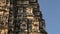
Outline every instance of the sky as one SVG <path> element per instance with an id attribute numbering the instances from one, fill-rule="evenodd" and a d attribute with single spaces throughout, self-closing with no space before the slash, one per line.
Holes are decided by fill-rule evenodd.
<path id="1" fill-rule="evenodd" d="M 46 25 L 46 30 L 48 33 L 49 34 L 60 34 L 60 0 L 39 0 L 38 3 L 39 1 L 40 9 L 43 15 L 43 19 L 45 19 Z"/>

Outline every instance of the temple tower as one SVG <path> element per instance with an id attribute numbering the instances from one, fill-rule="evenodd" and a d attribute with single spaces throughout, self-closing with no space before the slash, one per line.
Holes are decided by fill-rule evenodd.
<path id="1" fill-rule="evenodd" d="M 47 34 L 47 32 L 45 30 L 45 20 L 42 18 L 42 14 L 39 7 L 38 0 L 0 0 L 0 34 Z"/>

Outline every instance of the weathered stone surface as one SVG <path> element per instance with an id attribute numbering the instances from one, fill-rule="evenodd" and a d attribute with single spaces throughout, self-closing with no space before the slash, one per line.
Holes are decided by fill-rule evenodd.
<path id="1" fill-rule="evenodd" d="M 42 19 L 42 14 L 40 10 L 39 9 L 38 0 L 0 0 L 0 34 L 47 34 L 45 30 L 45 22 L 43 18 Z"/>

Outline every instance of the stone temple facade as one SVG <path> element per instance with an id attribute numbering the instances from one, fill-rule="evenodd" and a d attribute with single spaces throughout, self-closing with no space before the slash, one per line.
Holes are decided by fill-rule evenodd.
<path id="1" fill-rule="evenodd" d="M 42 17 L 42 13 L 41 12 L 39 9 L 41 9 L 39 7 L 38 0 L 0 0 L 0 34 L 47 34 L 47 32 L 45 30 L 45 21 Z"/>

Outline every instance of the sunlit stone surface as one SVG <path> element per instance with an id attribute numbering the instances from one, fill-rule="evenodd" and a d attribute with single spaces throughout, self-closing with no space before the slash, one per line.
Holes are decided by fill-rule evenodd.
<path id="1" fill-rule="evenodd" d="M 47 34 L 47 32 L 45 30 L 45 21 L 42 17 L 42 14 L 40 10 L 39 11 L 39 7 L 38 0 L 0 0 L 0 34 Z"/>

